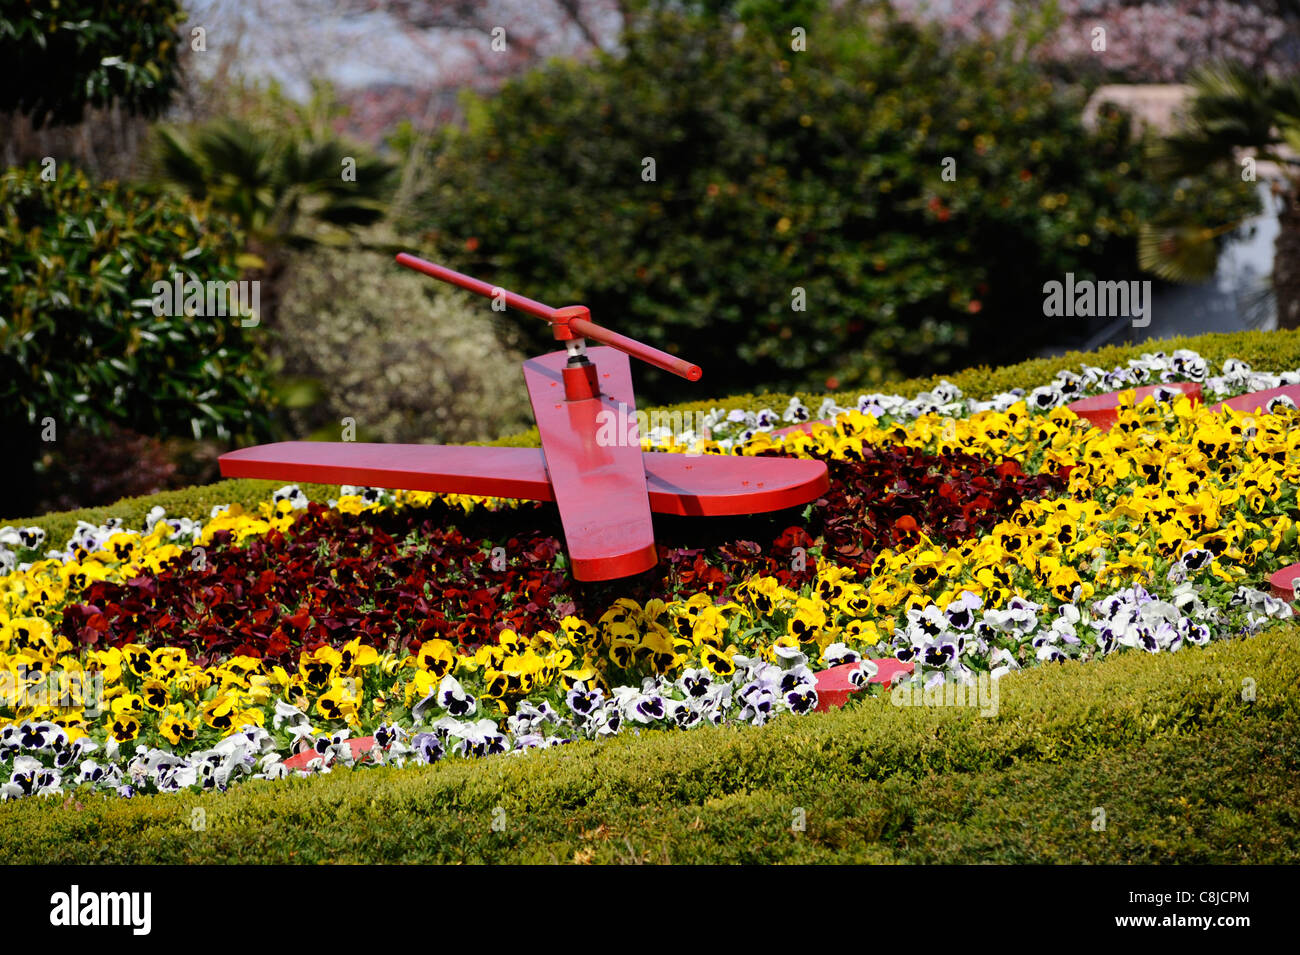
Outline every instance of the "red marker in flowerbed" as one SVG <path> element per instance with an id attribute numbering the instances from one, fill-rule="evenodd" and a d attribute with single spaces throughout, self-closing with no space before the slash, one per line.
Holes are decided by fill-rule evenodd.
<path id="1" fill-rule="evenodd" d="M 816 673 L 818 701 L 815 712 L 824 712 L 844 706 L 851 694 L 860 690 L 868 683 L 890 685 L 898 674 L 911 674 L 914 664 L 890 658 L 871 661 L 878 667 L 876 673 L 862 683 L 853 683 L 852 677 L 862 664 L 858 662 L 844 663 Z M 306 770 L 312 760 L 321 757 L 314 749 L 307 749 L 284 761 L 284 765 L 292 771 Z M 375 736 L 366 736 L 347 740 L 354 760 L 359 760 L 372 749 L 375 743 Z"/>
<path id="2" fill-rule="evenodd" d="M 1117 391 L 1085 398 L 1067 405 L 1068 409 L 1100 430 L 1108 430 L 1117 422 L 1119 401 L 1123 391 Z M 1134 404 L 1140 404 L 1159 390 L 1178 392 L 1188 396 L 1195 404 L 1202 400 L 1202 389 L 1200 384 L 1195 382 L 1174 383 L 1143 386 L 1132 390 L 1136 392 Z"/>

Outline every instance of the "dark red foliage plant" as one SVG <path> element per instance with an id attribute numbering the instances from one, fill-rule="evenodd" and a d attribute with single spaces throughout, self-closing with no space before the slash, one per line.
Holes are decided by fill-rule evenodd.
<path id="1" fill-rule="evenodd" d="M 991 528 L 1026 500 L 1063 490 L 1065 475 L 1026 476 L 1014 462 L 993 462 L 968 454 L 937 456 L 902 447 L 866 450 L 861 461 L 830 461 L 831 486 L 827 495 L 803 511 L 729 518 L 656 518 L 660 566 L 637 577 L 597 584 L 577 583 L 566 573 L 557 515 L 551 504 L 463 514 L 439 503 L 426 510 L 345 515 L 311 503 L 285 533 L 276 532 L 236 545 L 228 533 L 215 535 L 200 569 L 183 556 L 158 573 L 121 583 L 93 582 L 64 613 L 60 631 L 77 645 L 118 646 L 128 643 L 183 646 L 200 663 L 239 653 L 291 666 L 301 651 L 358 639 L 381 650 L 412 651 L 435 636 L 472 649 L 507 627 L 524 634 L 555 628 L 568 612 L 595 621 L 616 598 L 685 597 L 703 591 L 723 600 L 743 578 L 765 573 L 796 589 L 814 579 L 815 559 L 794 560 L 819 546 L 825 559 L 854 569 L 863 580 L 880 550 L 907 548 L 924 536 L 950 544 Z"/>

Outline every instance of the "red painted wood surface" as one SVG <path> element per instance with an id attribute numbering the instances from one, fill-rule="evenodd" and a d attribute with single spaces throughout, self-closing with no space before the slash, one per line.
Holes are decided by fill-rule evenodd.
<path id="1" fill-rule="evenodd" d="M 345 442 L 290 441 L 261 445 L 229 452 L 218 458 L 222 476 L 360 486 L 548 501 L 553 500 L 542 453 L 538 449 Z"/>
<path id="2" fill-rule="evenodd" d="M 1270 587 L 1273 595 L 1288 601 L 1292 601 L 1296 599 L 1294 583 L 1300 576 L 1300 562 L 1283 568 L 1273 573 L 1270 577 Z"/>
<path id="3" fill-rule="evenodd" d="M 394 257 L 398 263 L 406 267 L 487 298 L 500 298 L 509 306 L 552 323 L 557 322 L 556 309 L 545 304 L 484 281 L 407 253 L 399 253 Z"/>
<path id="4" fill-rule="evenodd" d="M 816 711 L 822 712 L 843 706 L 851 694 L 862 688 L 850 683 L 849 676 L 859 667 L 858 663 L 847 663 L 831 667 L 816 674 L 818 699 Z M 897 673 L 910 674 L 914 668 L 914 663 L 898 661 L 894 658 L 884 658 L 873 661 L 878 666 L 878 672 L 866 682 L 888 685 Z"/>
<path id="5" fill-rule="evenodd" d="M 569 330 L 581 337 L 590 339 L 615 348 L 635 358 L 691 381 L 698 381 L 702 375 L 702 369 L 695 364 L 593 323 L 583 318 L 571 318 L 568 323 Z"/>
<path id="6" fill-rule="evenodd" d="M 1241 412 L 1252 413 L 1266 410 L 1268 402 L 1277 397 L 1287 397 L 1300 407 L 1300 385 L 1289 385 L 1246 394 L 1224 401 L 1212 406 L 1210 410 L 1217 412 L 1226 407 Z"/>
<path id="7" fill-rule="evenodd" d="M 565 400 L 562 372 L 569 356 L 562 350 L 523 362 L 524 375 L 539 433 L 553 495 L 559 510 L 574 578 L 583 581 L 607 580 L 643 572 L 658 563 L 646 478 L 635 417 L 635 402 L 628 356 L 612 347 L 589 348 L 588 357 L 596 366 L 601 395 L 593 399 Z"/>
<path id="8" fill-rule="evenodd" d="M 488 298 L 499 298 L 509 306 L 543 319 L 554 326 L 556 340 L 567 340 L 576 337 L 589 338 L 691 381 L 698 381 L 702 373 L 697 365 L 591 322 L 588 309 L 582 306 L 553 307 L 437 264 L 406 253 L 398 253 L 395 260 L 401 265 Z"/>
<path id="9" fill-rule="evenodd" d="M 1081 399 L 1066 406 L 1077 415 L 1088 421 L 1094 426 L 1104 431 L 1113 426 L 1117 419 L 1119 399 L 1123 391 L 1117 391 Z M 1189 396 L 1193 402 L 1200 402 L 1202 397 L 1201 384 L 1194 382 L 1175 383 L 1143 386 L 1135 389 L 1125 389 L 1136 391 L 1135 403 L 1140 404 L 1159 389 L 1177 391 Z"/>
<path id="10" fill-rule="evenodd" d="M 644 459 L 652 511 L 659 513 L 690 516 L 720 516 L 754 514 L 803 505 L 817 499 L 830 489 L 826 464 L 819 460 L 776 457 L 744 457 L 717 455 L 689 455 L 677 453 L 645 452 Z"/>
<path id="11" fill-rule="evenodd" d="M 230 452 L 220 458 L 222 476 L 458 493 L 549 502 L 554 500 L 542 451 L 532 448 L 491 448 L 433 445 L 309 442 L 279 442 Z M 688 516 L 717 516 L 759 513 L 806 504 L 825 493 L 830 485 L 824 462 L 804 459 L 642 452 L 652 512 Z"/>
<path id="12" fill-rule="evenodd" d="M 293 756 L 283 761 L 283 765 L 292 770 L 305 770 L 312 759 L 318 758 L 318 754 L 312 749 L 308 749 Z M 370 736 L 355 738 L 351 738 L 347 740 L 354 759 L 360 759 L 364 754 L 368 753 L 375 743 L 375 738 Z"/>

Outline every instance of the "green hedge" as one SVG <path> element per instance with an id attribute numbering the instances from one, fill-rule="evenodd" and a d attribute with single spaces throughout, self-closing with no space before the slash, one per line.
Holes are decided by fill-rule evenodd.
<path id="1" fill-rule="evenodd" d="M 995 369 L 979 367 L 944 376 L 971 397 L 983 398 L 1014 387 L 1033 387 L 1048 382 L 1060 369 L 1076 369 L 1084 362 L 1109 368 L 1150 351 L 1189 348 L 1217 363 L 1229 357 L 1241 358 L 1258 370 L 1278 372 L 1300 368 L 1300 331 L 1255 332 L 1251 331 L 1175 338 L 1127 346 L 1114 346 L 1087 353 L 1072 352 L 1053 358 L 1034 359 Z M 252 508 L 285 482 L 229 480 L 204 486 L 127 499 L 108 506 L 32 517 L 0 520 L 0 524 L 38 525 L 46 529 L 48 540 L 60 545 L 82 519 L 96 524 L 111 516 L 122 517 L 129 526 L 141 526 L 145 515 L 156 504 L 163 505 L 171 516 L 205 517 L 215 504 L 238 502 Z M 719 405 L 757 410 L 767 406 L 781 412 L 789 401 L 789 394 L 759 394 L 681 403 L 667 410 L 704 411 Z M 941 376 L 888 383 L 885 389 L 910 397 L 937 384 Z M 491 444 L 513 446 L 538 446 L 537 429 L 501 438 Z M 322 500 L 338 494 L 337 486 L 303 484 L 302 489 L 311 499 Z M 833 396 L 842 404 L 854 405 L 858 392 L 841 392 Z M 800 398 L 816 407 L 823 395 L 801 392 Z M 683 392 L 692 386 L 682 383 Z"/>
<path id="2" fill-rule="evenodd" d="M 1001 684 L 999 715 L 985 719 L 969 709 L 900 708 L 878 698 L 836 713 L 778 720 L 767 727 L 648 732 L 510 758 L 409 769 L 375 769 L 286 782 L 241 784 L 226 794 L 152 796 L 121 800 L 96 794 L 0 805 L 0 836 L 12 862 L 117 863 L 661 861 L 688 862 L 927 861 L 1107 862 L 1300 862 L 1300 801 L 1294 740 L 1300 727 L 1300 631 L 1290 625 L 1259 637 L 1161 656 L 1130 653 L 1100 663 L 1048 666 L 1009 676 Z M 1097 806 L 1106 811 L 1106 830 L 1092 831 Z M 791 831 L 798 807 L 806 814 L 806 832 Z M 505 811 L 505 831 L 491 830 L 496 807 Z M 1246 679 L 1255 681 L 1254 701 L 1241 699 Z M 204 809 L 206 829 L 192 829 L 196 808 Z"/>

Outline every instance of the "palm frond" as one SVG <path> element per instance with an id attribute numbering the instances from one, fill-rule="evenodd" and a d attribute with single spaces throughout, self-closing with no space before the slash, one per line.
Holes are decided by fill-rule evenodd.
<path id="1" fill-rule="evenodd" d="M 1210 138 L 1230 137 L 1235 146 L 1260 148 L 1276 142 L 1275 129 L 1278 117 L 1277 105 L 1290 99 L 1284 84 L 1232 62 L 1218 62 L 1200 68 L 1192 76 L 1194 94 L 1188 118 L 1193 129 Z"/>
<path id="2" fill-rule="evenodd" d="M 1196 283 L 1206 281 L 1214 276 L 1217 263 L 1218 249 L 1216 239 L 1220 231 L 1191 225 L 1159 226 L 1145 224 L 1139 229 L 1138 246 L 1138 260 L 1140 268 L 1165 280 L 1180 283 Z"/>
<path id="3" fill-rule="evenodd" d="M 195 150 L 192 143 L 175 129 L 163 126 L 157 129 L 152 165 L 155 177 L 171 182 L 181 187 L 195 199 L 207 198 L 209 179 L 208 172 L 199 153 Z"/>

